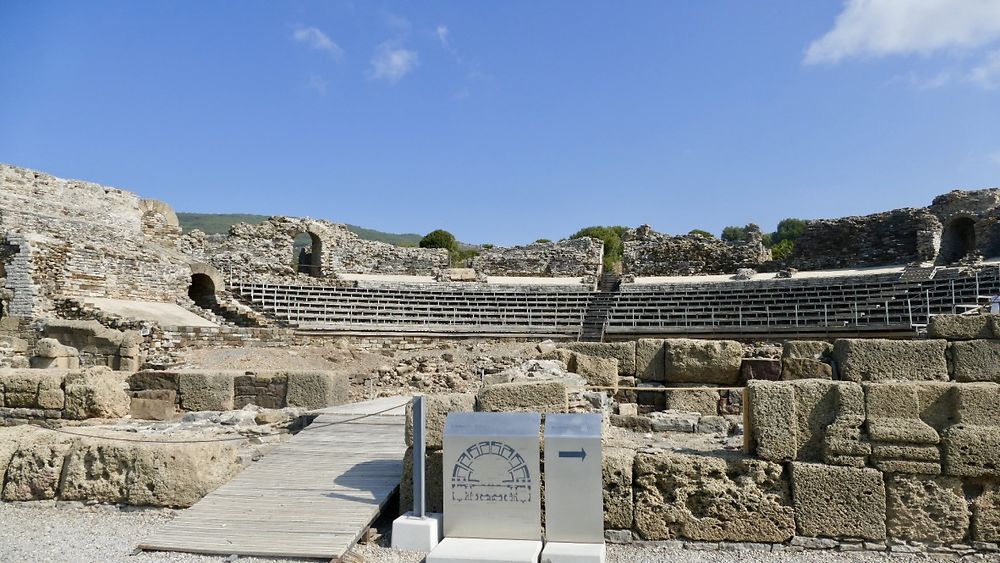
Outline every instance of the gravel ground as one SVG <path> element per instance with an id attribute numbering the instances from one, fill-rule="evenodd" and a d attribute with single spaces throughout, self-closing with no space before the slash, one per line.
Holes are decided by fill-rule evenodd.
<path id="1" fill-rule="evenodd" d="M 215 557 L 176 553 L 142 552 L 134 555 L 135 547 L 141 538 L 172 518 L 175 511 L 154 509 L 148 510 L 123 511 L 111 506 L 86 506 L 71 502 L 40 501 L 24 503 L 0 503 L 0 562 L 142 563 L 151 562 L 173 562 L 200 563 L 234 561 L 236 557 Z M 908 556 L 868 553 L 809 552 L 795 553 L 775 553 L 680 550 L 657 546 L 609 545 L 608 562 L 658 563 L 662 562 L 765 563 L 793 562 L 838 563 L 869 561 L 956 560 L 952 557 L 927 555 Z M 355 547 L 356 561 L 368 563 L 417 563 L 423 559 L 419 554 L 396 552 L 384 546 L 388 538 L 382 536 L 376 543 Z M 1000 561 L 1000 556 L 988 557 L 979 555 L 961 561 Z M 378 522 L 378 530 L 384 535 L 388 530 L 389 520 Z M 238 558 L 246 563 L 277 561 L 272 559 Z"/>

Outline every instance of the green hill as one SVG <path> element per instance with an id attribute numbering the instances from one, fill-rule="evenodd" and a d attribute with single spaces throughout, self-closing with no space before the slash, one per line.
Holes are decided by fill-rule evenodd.
<path id="1" fill-rule="evenodd" d="M 250 214 L 218 214 L 178 212 L 177 214 L 180 224 L 184 231 L 198 229 L 208 234 L 226 234 L 232 225 L 243 222 L 251 224 L 257 224 L 265 221 L 268 217 L 264 215 Z M 348 224 L 347 228 L 365 240 L 384 242 L 399 246 L 417 246 L 423 235 L 408 233 L 400 234 L 384 232 Z"/>

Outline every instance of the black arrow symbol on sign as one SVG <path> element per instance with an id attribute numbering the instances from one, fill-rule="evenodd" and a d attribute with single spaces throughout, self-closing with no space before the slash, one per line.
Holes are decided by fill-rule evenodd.
<path id="1" fill-rule="evenodd" d="M 580 451 L 559 451 L 558 457 L 563 458 L 580 458 L 581 461 L 585 460 L 586 454 L 585 450 L 581 447 Z"/>

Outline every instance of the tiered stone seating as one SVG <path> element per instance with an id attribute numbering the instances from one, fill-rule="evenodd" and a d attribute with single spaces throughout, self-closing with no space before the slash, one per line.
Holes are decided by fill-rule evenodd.
<path id="1" fill-rule="evenodd" d="M 429 333 L 462 334 L 522 334 L 536 336 L 552 335 L 575 337 L 579 334 L 591 292 L 541 287 L 518 287 L 490 289 L 386 288 L 348 288 L 247 283 L 231 283 L 231 289 L 243 299 L 280 322 L 304 331 L 329 332 Z"/>
<path id="2" fill-rule="evenodd" d="M 742 333 L 868 331 L 897 331 L 925 325 L 931 315 L 962 312 L 965 307 L 982 302 L 983 298 L 1000 293 L 1000 278 L 996 267 L 988 267 L 973 275 L 960 275 L 949 270 L 941 271 L 930 280 L 901 280 L 899 273 L 829 278 L 808 278 L 781 280 L 684 283 L 624 286 L 610 310 L 606 332 L 623 336 L 632 334 L 711 333 L 727 332 Z"/>

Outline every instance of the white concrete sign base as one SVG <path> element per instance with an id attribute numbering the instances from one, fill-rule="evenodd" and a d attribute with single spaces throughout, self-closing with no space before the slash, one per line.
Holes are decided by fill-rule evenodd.
<path id="1" fill-rule="evenodd" d="M 459 538 L 450 537 L 445 539 L 426 557 L 426 563 L 537 563 L 543 546 L 542 541 L 491 539 Z"/>
<path id="2" fill-rule="evenodd" d="M 443 515 L 439 513 L 429 513 L 423 518 L 413 516 L 413 512 L 408 512 L 394 520 L 392 528 L 391 543 L 393 549 L 416 552 L 429 553 L 436 547 L 443 537 Z"/>
<path id="3" fill-rule="evenodd" d="M 584 543 L 547 542 L 541 555 L 541 563 L 606 563 L 606 548 L 604 544 Z"/>

